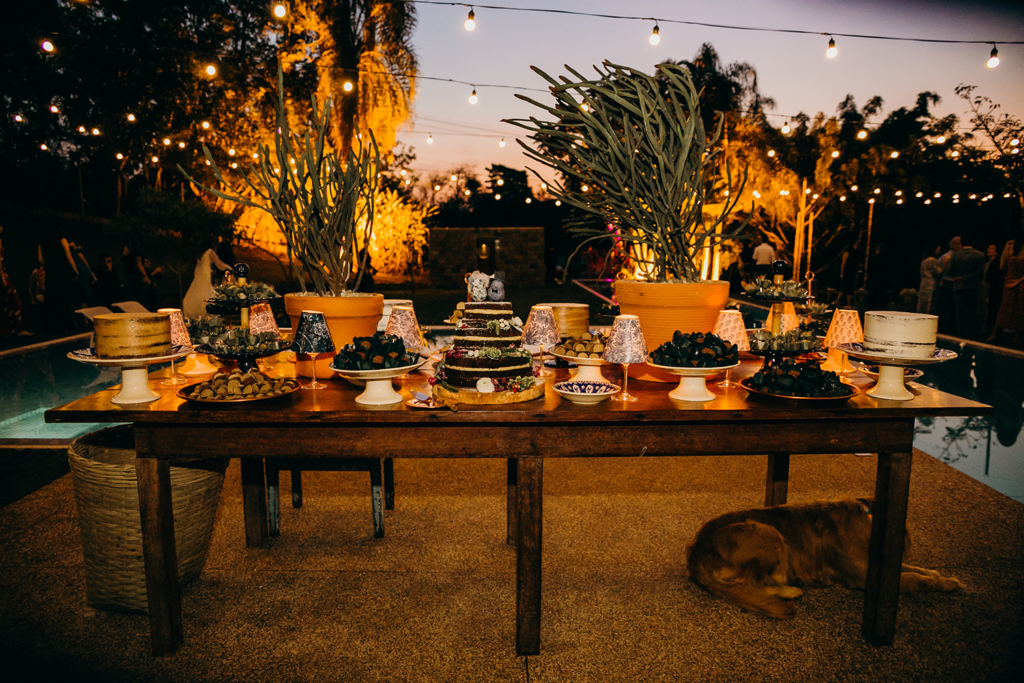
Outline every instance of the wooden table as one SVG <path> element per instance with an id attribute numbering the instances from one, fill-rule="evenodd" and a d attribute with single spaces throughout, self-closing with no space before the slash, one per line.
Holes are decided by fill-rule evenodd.
<path id="1" fill-rule="evenodd" d="M 629 383 L 639 401 L 581 406 L 564 401 L 549 386 L 543 399 L 509 406 L 462 406 L 458 412 L 410 409 L 403 403 L 372 409 L 353 402 L 360 390 L 335 377 L 326 390 L 300 391 L 282 399 L 241 405 L 214 406 L 184 402 L 169 389 L 152 385 L 162 398 L 151 403 L 124 407 L 109 402 L 118 389 L 111 388 L 46 412 L 46 422 L 134 423 L 140 503 L 153 653 L 159 655 L 176 652 L 183 640 L 169 473 L 170 463 L 216 457 L 240 457 L 247 545 L 260 546 L 268 536 L 263 458 L 508 458 L 507 542 L 517 544 L 516 615 L 516 652 L 521 655 L 540 653 L 543 466 L 546 458 L 768 454 L 765 506 L 786 503 L 790 454 L 878 452 L 875 501 L 862 633 L 872 644 L 891 644 L 894 638 L 909 489 L 914 422 L 917 417 L 990 415 L 991 407 L 913 384 L 914 400 L 903 402 L 878 401 L 863 394 L 841 403 L 788 401 L 754 396 L 741 389 L 723 390 L 708 384 L 719 397 L 710 403 L 682 404 L 666 397 L 671 385 L 637 381 Z M 409 389 L 427 390 L 426 376 L 416 376 L 396 383 L 407 398 Z M 760 364 L 746 361 L 732 373 L 736 380 L 754 373 Z M 278 367 L 287 375 L 292 367 L 279 362 Z"/>

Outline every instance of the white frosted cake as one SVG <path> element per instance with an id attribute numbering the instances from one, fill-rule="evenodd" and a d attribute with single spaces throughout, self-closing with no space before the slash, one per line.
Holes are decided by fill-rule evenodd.
<path id="1" fill-rule="evenodd" d="M 898 358 L 931 358 L 935 351 L 938 317 L 933 315 L 891 311 L 870 311 L 865 314 L 863 348 L 867 352 Z"/>

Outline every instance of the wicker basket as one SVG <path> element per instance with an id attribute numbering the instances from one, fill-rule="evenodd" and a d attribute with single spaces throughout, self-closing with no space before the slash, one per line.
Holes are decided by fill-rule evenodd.
<path id="1" fill-rule="evenodd" d="M 97 608 L 146 614 L 148 610 L 136 471 L 133 428 L 129 425 L 104 429 L 75 439 L 69 447 L 68 456 L 73 479 L 85 564 L 87 604 Z M 211 535 L 228 460 L 208 460 L 170 468 L 175 537 L 177 550 L 179 581 L 182 586 L 200 574 Z"/>

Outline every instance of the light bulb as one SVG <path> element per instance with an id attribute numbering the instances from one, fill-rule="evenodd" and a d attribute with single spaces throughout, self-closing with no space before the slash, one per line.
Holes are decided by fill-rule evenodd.
<path id="1" fill-rule="evenodd" d="M 862 130 L 858 132 L 857 137 L 857 138 L 862 140 L 866 138 L 868 133 L 864 130 Z"/>
<path id="2" fill-rule="evenodd" d="M 768 154 L 769 157 L 774 157 L 775 155 L 775 151 L 773 150 L 769 150 L 767 154 Z"/>
<path id="3" fill-rule="evenodd" d="M 660 41 L 659 30 L 659 26 L 656 24 L 651 35 L 649 39 L 649 43 L 653 46 L 659 45 Z"/>
<path id="4" fill-rule="evenodd" d="M 13 119 L 17 122 L 21 122 L 24 120 L 22 116 L 20 114 L 16 114 Z"/>
<path id="5" fill-rule="evenodd" d="M 464 189 L 464 194 L 467 196 L 471 195 L 470 194 L 470 190 L 466 189 L 465 191 Z"/>
<path id="6" fill-rule="evenodd" d="M 585 112 L 589 112 L 590 110 L 589 105 L 585 102 L 581 104 L 581 110 Z"/>
<path id="7" fill-rule="evenodd" d="M 843 196 L 839 196 L 841 197 L 839 198 L 841 202 L 845 202 L 847 198 L 846 197 L 844 194 Z"/>
<path id="8" fill-rule="evenodd" d="M 837 50 L 834 39 L 830 38 L 826 54 L 828 58 L 832 58 L 836 57 L 838 51 Z"/>
<path id="9" fill-rule="evenodd" d="M 944 135 L 940 135 L 937 139 L 936 141 L 938 144 L 942 144 L 946 141 L 946 137 Z"/>
<path id="10" fill-rule="evenodd" d="M 158 163 L 159 160 L 157 156 L 152 156 L 151 159 L 153 163 Z"/>
<path id="11" fill-rule="evenodd" d="M 968 197 L 971 199 L 976 199 L 976 194 L 972 194 Z"/>
<path id="12" fill-rule="evenodd" d="M 503 186 L 504 182 L 505 181 L 501 178 L 499 178 L 496 184 L 499 186 Z"/>
<path id="13" fill-rule="evenodd" d="M 163 140 L 163 144 L 166 146 L 171 144 L 171 140 L 168 138 L 164 138 Z"/>
<path id="14" fill-rule="evenodd" d="M 925 204 L 927 205 L 931 203 L 931 200 L 929 199 L 927 200 L 925 200 L 924 203 Z"/>
<path id="15" fill-rule="evenodd" d="M 186 147 L 186 143 L 184 142 L 179 142 L 178 144 L 179 148 L 183 149 Z"/>
<path id="16" fill-rule="evenodd" d="M 136 119 L 135 115 L 133 114 L 128 114 L 127 116 L 127 120 L 130 122 L 134 122 Z"/>
<path id="17" fill-rule="evenodd" d="M 121 153 L 117 153 L 116 156 L 117 159 L 120 160 L 124 158 L 123 154 Z"/>
<path id="18" fill-rule="evenodd" d="M 469 98 L 469 103 L 473 104 L 477 103 L 478 100 L 476 92 L 476 91 L 475 87 Z"/>
<path id="19" fill-rule="evenodd" d="M 791 131 L 788 121 L 783 125 L 781 131 L 783 134 L 787 134 Z"/>
<path id="20" fill-rule="evenodd" d="M 812 197 L 812 199 L 816 199 L 820 196 L 817 194 L 813 194 Z"/>
<path id="21" fill-rule="evenodd" d="M 258 160 L 258 153 L 255 153 L 251 155 L 254 160 Z"/>
<path id="22" fill-rule="evenodd" d="M 42 144 L 40 144 L 40 149 L 44 151 L 48 150 L 48 148 L 46 144 L 44 143 Z"/>
<path id="23" fill-rule="evenodd" d="M 917 192 L 915 196 L 918 198 L 922 197 L 923 195 L 923 193 L 921 192 Z"/>
<path id="24" fill-rule="evenodd" d="M 880 194 L 881 190 L 878 188 L 877 188 L 872 192 L 875 194 Z"/>
<path id="25" fill-rule="evenodd" d="M 434 190 L 437 191 L 438 191 L 442 188 L 439 187 L 441 186 L 436 184 L 434 186 Z"/>
<path id="26" fill-rule="evenodd" d="M 465 29 L 468 31 L 473 31 L 475 28 L 475 14 L 472 8 L 471 8 L 468 14 L 468 17 L 464 24 Z"/>
<path id="27" fill-rule="evenodd" d="M 216 65 L 210 64 L 205 67 L 205 71 L 208 76 L 215 76 L 217 72 Z"/>
<path id="28" fill-rule="evenodd" d="M 556 200 L 555 205 L 557 206 L 561 206 L 561 202 L 560 200 Z"/>
<path id="29" fill-rule="evenodd" d="M 287 12 L 286 7 L 282 4 L 277 4 L 274 8 L 274 14 L 279 18 L 284 18 Z"/>
<path id="30" fill-rule="evenodd" d="M 48 40 L 44 40 L 41 44 L 42 49 L 47 52 L 54 52 L 54 46 L 52 42 Z"/>
<path id="31" fill-rule="evenodd" d="M 100 135 L 100 130 L 97 128 L 93 128 L 91 132 L 93 134 L 92 135 L 96 136 Z"/>
<path id="32" fill-rule="evenodd" d="M 454 174 L 450 176 L 450 180 L 453 182 L 456 182 L 457 180 L 457 175 Z"/>
<path id="33" fill-rule="evenodd" d="M 427 144 L 433 144 L 433 138 L 431 133 L 428 137 Z"/>
<path id="34" fill-rule="evenodd" d="M 893 151 L 890 156 L 894 159 L 899 157 L 899 152 L 897 151 Z"/>
<path id="35" fill-rule="evenodd" d="M 896 191 L 895 194 L 895 196 L 899 197 L 902 196 L 902 191 Z"/>
<path id="36" fill-rule="evenodd" d="M 230 156 L 234 156 L 236 153 L 236 151 L 232 148 L 228 150 L 229 157 Z"/>
<path id="37" fill-rule="evenodd" d="M 589 186 L 584 184 L 583 186 L 582 184 L 581 190 L 584 192 L 588 192 L 589 190 Z"/>
<path id="38" fill-rule="evenodd" d="M 897 204 L 902 204 L 903 202 L 903 200 L 902 199 L 898 199 L 897 202 Z"/>
<path id="39" fill-rule="evenodd" d="M 1011 194 L 1010 193 L 1006 193 L 1005 195 L 1004 193 L 1004 198 L 1010 198 L 1011 196 Z"/>
<path id="40" fill-rule="evenodd" d="M 873 204 L 875 203 L 875 199 L 874 198 L 870 198 L 872 199 L 869 199 L 869 204 Z"/>
<path id="41" fill-rule="evenodd" d="M 500 138 L 502 139 L 499 142 L 499 147 L 504 147 L 505 145 L 505 143 L 504 138 Z"/>
<path id="42" fill-rule="evenodd" d="M 231 168 L 233 169 L 237 169 L 238 165 L 237 162 L 232 162 L 231 164 Z"/>
<path id="43" fill-rule="evenodd" d="M 500 200 L 502 196 L 501 194 L 496 194 L 495 197 L 496 200 Z"/>
<path id="44" fill-rule="evenodd" d="M 959 156 L 960 152 L 955 150 L 951 152 L 951 157 L 956 158 Z"/>
<path id="45" fill-rule="evenodd" d="M 1011 146 L 1019 146 L 1020 144 L 1020 140 L 1019 138 L 1015 138 L 1010 141 Z"/>
<path id="46" fill-rule="evenodd" d="M 831 154 L 832 158 L 838 158 L 839 154 L 839 152 L 837 151 L 833 151 Z"/>
<path id="47" fill-rule="evenodd" d="M 958 194 L 954 194 L 953 197 L 953 199 L 959 199 L 959 195 Z"/>
<path id="48" fill-rule="evenodd" d="M 208 121 L 204 121 L 201 123 L 201 127 L 204 129 L 208 129 L 210 128 L 210 124 Z"/>
<path id="49" fill-rule="evenodd" d="M 343 85 L 343 90 L 346 92 L 350 92 L 353 90 L 354 86 L 352 82 L 350 81 L 346 81 Z"/>
<path id="50" fill-rule="evenodd" d="M 404 170 L 401 170 L 399 174 L 403 177 L 407 175 L 407 171 L 403 169 Z"/>
<path id="51" fill-rule="evenodd" d="M 547 189 L 546 183 L 542 182 L 540 185 L 541 188 L 545 190 Z"/>
<path id="52" fill-rule="evenodd" d="M 994 46 L 990 54 L 990 57 L 987 62 L 987 68 L 994 68 L 998 66 L 1000 62 L 998 55 L 998 49 Z"/>
<path id="53" fill-rule="evenodd" d="M 55 105 L 50 105 L 49 110 L 53 113 L 59 113 L 59 108 Z"/>
<path id="54" fill-rule="evenodd" d="M 851 186 L 851 191 L 856 191 L 858 190 L 858 186 L 856 185 Z"/>
<path id="55" fill-rule="evenodd" d="M 805 189 L 805 194 L 809 194 L 813 191 L 810 189 Z"/>
<path id="56" fill-rule="evenodd" d="M 1011 150 L 1011 154 L 1018 154 L 1020 151 L 1020 147 L 1015 147 Z"/>
<path id="57" fill-rule="evenodd" d="M 532 199 L 528 197 L 528 198 L 525 199 L 525 203 L 528 204 L 532 203 Z"/>
<path id="58" fill-rule="evenodd" d="M 937 192 L 936 192 L 934 196 L 935 198 L 939 198 L 941 197 L 941 193 Z"/>
<path id="59" fill-rule="evenodd" d="M 86 133 L 86 128 L 83 126 L 79 126 L 78 128 L 78 132 L 82 133 Z"/>

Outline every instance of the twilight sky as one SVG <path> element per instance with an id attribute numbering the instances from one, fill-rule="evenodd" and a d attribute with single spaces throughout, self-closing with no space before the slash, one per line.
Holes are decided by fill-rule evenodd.
<path id="1" fill-rule="evenodd" d="M 978 85 L 978 92 L 1002 104 L 1002 110 L 1024 118 L 1024 45 L 998 45 L 1001 63 L 995 70 L 985 67 L 992 45 L 951 45 L 836 37 L 838 57 L 826 59 L 828 36 L 750 32 L 661 23 L 659 46 L 648 44 L 654 23 L 476 8 L 476 29 L 470 33 L 463 28 L 468 8 L 418 4 L 419 23 L 413 40 L 422 76 L 477 83 L 478 103 L 469 104 L 472 86 L 420 79 L 412 129 L 399 133 L 399 140 L 413 146 L 418 159 L 411 166 L 423 176 L 462 165 L 482 172 L 492 162 L 523 169 L 527 161 L 514 140 L 518 129 L 500 122 L 502 118 L 527 116 L 541 111 L 515 98 L 513 89 L 485 87 L 487 83 L 543 89 L 545 83 L 528 68 L 534 64 L 553 76 L 564 73 L 564 63 L 587 75 L 594 73 L 590 67 L 605 59 L 651 72 L 655 63 L 667 59 L 692 59 L 702 42 L 711 42 L 724 62 L 745 61 L 756 67 L 762 92 L 777 99 L 776 115 L 832 113 L 848 93 L 861 105 L 876 94 L 886 101 L 878 122 L 893 109 L 913 105 L 917 93 L 930 89 L 943 97 L 936 114 L 957 113 L 966 126 L 966 104 L 955 96 L 954 88 L 961 83 Z M 774 28 L 908 37 L 995 41 L 1024 39 L 1024 1 L 906 0 L 488 0 L 495 5 L 557 9 Z M 544 92 L 524 93 L 548 103 L 553 100 Z M 779 126 L 784 118 L 770 118 Z"/>

